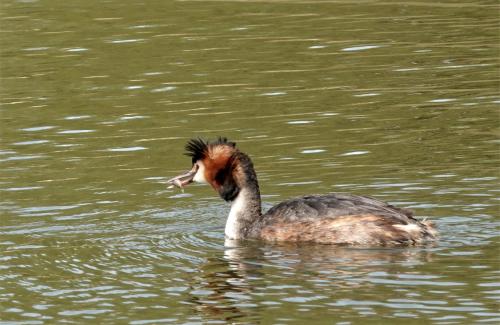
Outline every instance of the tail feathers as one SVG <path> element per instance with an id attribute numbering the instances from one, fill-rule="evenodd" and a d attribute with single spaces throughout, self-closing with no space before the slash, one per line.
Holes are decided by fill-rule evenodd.
<path id="1" fill-rule="evenodd" d="M 438 233 L 435 227 L 435 223 L 429 220 L 426 220 L 426 217 L 425 219 L 421 221 L 421 223 L 425 228 L 426 233 L 433 239 L 436 239 L 438 235 Z"/>
<path id="2" fill-rule="evenodd" d="M 398 229 L 404 234 L 403 237 L 407 241 L 417 244 L 435 240 L 437 237 L 437 232 L 433 222 L 426 220 L 424 220 L 419 222 L 402 225 L 403 224 L 394 225 L 392 226 Z"/>

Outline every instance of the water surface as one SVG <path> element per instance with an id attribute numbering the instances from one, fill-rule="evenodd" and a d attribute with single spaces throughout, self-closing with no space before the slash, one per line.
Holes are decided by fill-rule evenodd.
<path id="1" fill-rule="evenodd" d="M 499 48 L 498 43 L 498 5 L 492 1 L 467 2 L 299 1 L 123 1 L 5 1 L 1 11 L 0 90 L 1 94 L 0 191 L 0 322 L 24 324 L 65 323 L 194 324 L 200 323 L 275 324 L 310 323 L 347 324 L 369 323 L 460 324 L 500 322 L 498 167 Z M 185 193 L 165 188 L 165 180 L 190 167 L 190 160 L 181 153 L 189 137 L 210 137 L 227 135 L 255 160 L 266 209 L 286 198 L 311 193 L 348 192 L 374 196 L 434 220 L 442 236 L 437 246 L 389 249 L 363 249 L 250 242 L 224 243 L 223 229 L 228 208 L 209 187 L 192 185 Z"/>

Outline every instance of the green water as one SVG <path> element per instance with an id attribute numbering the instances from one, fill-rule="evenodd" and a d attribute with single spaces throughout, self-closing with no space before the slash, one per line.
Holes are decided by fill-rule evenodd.
<path id="1" fill-rule="evenodd" d="M 175 324 L 366 324 L 463 324 L 500 322 L 498 158 L 499 92 L 499 8 L 495 1 L 458 2 L 334 1 L 3 1 L 0 13 L 0 324 L 82 323 Z M 405 249 L 355 249 L 308 245 L 278 245 L 250 242 L 225 246 L 223 231 L 228 208 L 209 187 L 192 185 L 184 193 L 166 188 L 165 181 L 190 167 L 190 160 L 181 153 L 189 137 L 210 137 L 227 135 L 252 157 L 258 173 L 265 209 L 289 197 L 310 193 L 347 192 L 375 196 L 434 220 L 442 236 L 437 246 Z"/>

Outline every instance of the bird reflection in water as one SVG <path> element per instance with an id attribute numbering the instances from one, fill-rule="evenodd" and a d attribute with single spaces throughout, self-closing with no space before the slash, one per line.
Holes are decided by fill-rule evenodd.
<path id="1" fill-rule="evenodd" d="M 266 293 L 266 279 L 271 273 L 276 281 L 275 285 L 289 284 L 295 273 L 307 276 L 317 282 L 328 283 L 329 287 L 341 290 L 377 285 L 365 279 L 369 273 L 375 272 L 396 273 L 401 266 L 416 266 L 429 262 L 432 258 L 432 253 L 426 247 L 414 248 L 375 248 L 365 249 L 305 243 L 266 243 L 254 241 L 242 241 L 226 239 L 224 252 L 222 256 L 210 258 L 200 268 L 195 291 L 189 301 L 196 305 L 196 310 L 206 318 L 228 322 L 234 322 L 243 319 L 247 322 L 259 322 L 259 309 L 268 307 L 260 303 L 259 295 Z M 331 296 L 332 301 L 337 298 Z"/>
<path id="2" fill-rule="evenodd" d="M 252 321 L 253 316 L 248 311 L 249 307 L 257 307 L 252 309 L 258 309 L 259 307 L 252 303 L 252 298 L 251 293 L 255 291 L 251 281 L 261 278 L 262 265 L 254 262 L 262 259 L 263 255 L 259 245 L 239 245 L 238 241 L 233 241 L 232 245 L 224 250 L 223 256 L 209 258 L 206 263 L 201 266 L 198 278 L 199 283 L 194 285 L 198 289 L 193 292 L 198 293 L 203 291 L 204 295 L 191 295 L 190 302 L 196 305 L 196 310 L 211 319 L 218 319 L 227 322 L 234 322 L 241 318 L 245 318 L 245 321 Z"/>

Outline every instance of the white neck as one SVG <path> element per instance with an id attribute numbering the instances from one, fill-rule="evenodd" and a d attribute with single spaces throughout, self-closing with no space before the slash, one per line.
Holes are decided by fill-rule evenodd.
<path id="1" fill-rule="evenodd" d="M 226 222 L 225 233 L 227 239 L 244 239 L 249 235 L 256 221 L 261 215 L 260 197 L 258 191 L 249 187 L 243 187 L 235 199 L 231 203 L 231 209 Z"/>
<path id="2" fill-rule="evenodd" d="M 239 217 L 241 215 L 245 212 L 246 206 L 247 206 L 246 197 L 242 190 L 237 196 L 235 200 L 231 202 L 231 209 L 228 217 L 226 223 L 225 230 L 225 234 L 227 238 L 232 239 L 242 239 L 242 233 L 241 231 L 243 226 Z"/>

